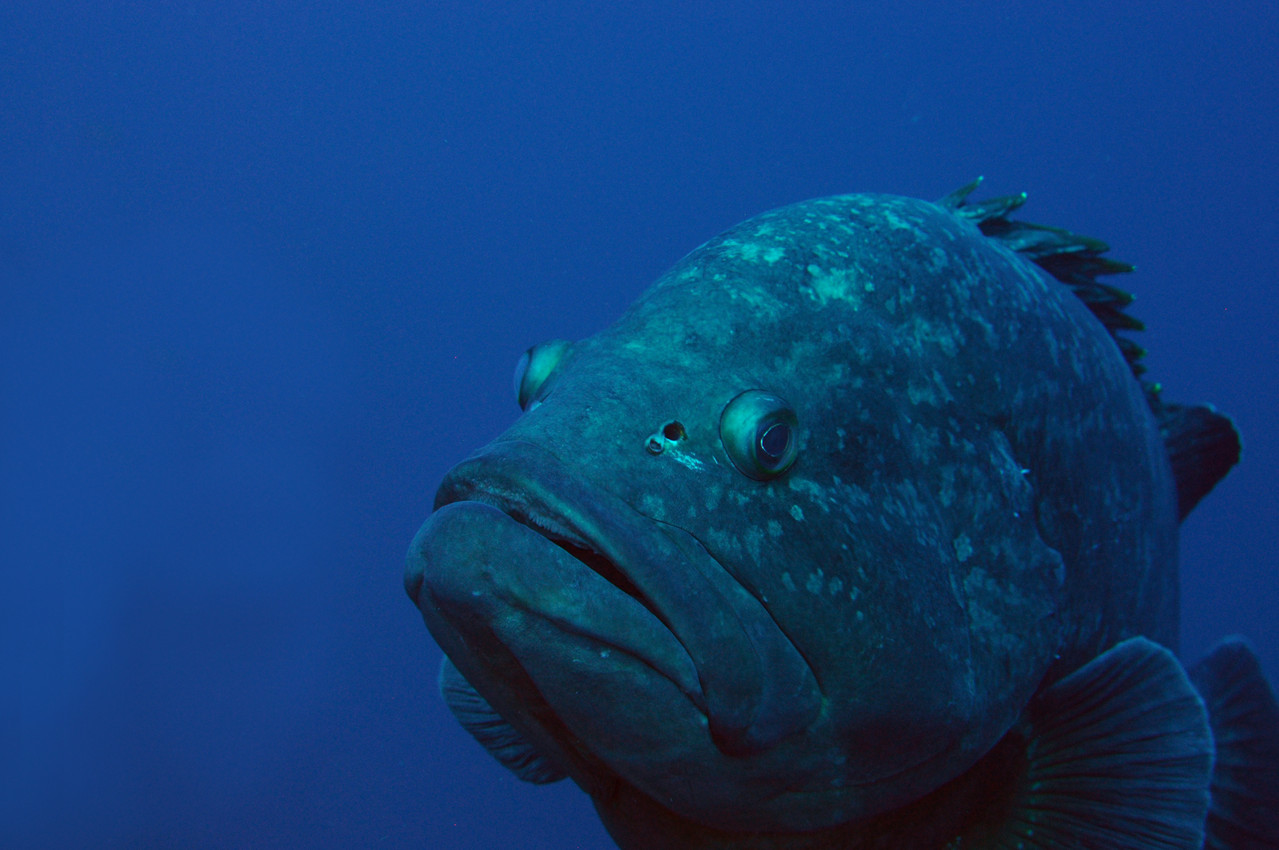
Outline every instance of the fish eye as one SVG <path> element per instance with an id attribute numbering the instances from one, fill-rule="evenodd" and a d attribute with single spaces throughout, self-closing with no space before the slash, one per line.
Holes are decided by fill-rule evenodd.
<path id="1" fill-rule="evenodd" d="M 721 440 L 731 460 L 738 470 L 750 478 L 763 481 L 777 477 L 787 470 L 795 460 L 798 450 L 796 432 L 798 423 L 795 411 L 785 400 L 773 394 L 759 390 L 748 390 L 735 397 L 725 406 L 720 423 Z"/>
<path id="2" fill-rule="evenodd" d="M 555 339 L 532 346 L 522 354 L 516 366 L 514 376 L 514 389 L 517 401 L 522 410 L 528 410 L 534 403 L 539 401 L 548 380 L 572 345 L 571 340 Z"/>

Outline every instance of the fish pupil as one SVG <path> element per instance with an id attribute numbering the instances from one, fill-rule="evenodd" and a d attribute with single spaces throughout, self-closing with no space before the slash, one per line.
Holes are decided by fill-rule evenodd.
<path id="1" fill-rule="evenodd" d="M 762 454 L 770 461 L 774 463 L 781 459 L 789 446 L 791 435 L 789 427 L 786 423 L 776 422 L 761 429 L 758 439 L 758 447 Z"/>

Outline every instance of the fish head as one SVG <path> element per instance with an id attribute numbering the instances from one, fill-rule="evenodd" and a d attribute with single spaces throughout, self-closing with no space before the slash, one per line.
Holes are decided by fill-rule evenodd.
<path id="1" fill-rule="evenodd" d="M 928 285 L 881 233 L 855 221 L 860 202 L 832 198 L 830 208 L 788 209 L 753 219 L 697 250 L 664 276 L 613 326 L 586 340 L 537 345 L 520 360 L 515 389 L 524 413 L 508 431 L 448 472 L 437 494 L 436 508 L 411 545 L 406 583 L 433 636 L 468 681 L 532 746 L 601 801 L 618 780 L 681 816 L 721 830 L 814 830 L 883 812 L 925 795 L 970 767 L 1014 723 L 1050 660 L 1059 635 L 1055 615 L 1062 560 L 1037 534 L 1033 490 L 989 397 L 964 405 L 988 388 L 964 386 L 963 375 L 979 367 L 941 354 L 935 336 L 958 332 L 921 291 Z M 925 205 L 913 209 L 919 222 L 959 239 L 980 240 L 955 219 Z M 838 243 L 861 245 L 852 257 L 835 258 L 826 247 L 825 222 L 851 230 Z M 928 330 L 896 313 L 913 309 L 927 314 Z"/>

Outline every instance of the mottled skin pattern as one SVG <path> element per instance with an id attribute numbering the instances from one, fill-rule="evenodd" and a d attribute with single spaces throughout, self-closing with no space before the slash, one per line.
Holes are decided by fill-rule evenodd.
<path id="1" fill-rule="evenodd" d="M 1011 729 L 1036 690 L 1126 637 L 1139 634 L 1174 647 L 1177 624 L 1175 497 L 1168 461 L 1142 391 L 1107 332 L 1068 289 L 937 204 L 889 196 L 851 195 L 800 203 L 747 220 L 691 253 L 644 294 L 613 327 L 573 345 L 533 409 L 444 483 L 437 514 L 414 542 L 422 564 L 409 581 L 433 635 L 469 680 L 515 727 L 587 790 L 622 847 L 802 848 L 855 846 L 868 817 L 891 832 L 895 812 L 950 782 L 929 812 L 961 807 L 983 766 L 970 770 Z M 765 390 L 789 401 L 798 415 L 799 456 L 791 469 L 772 481 L 752 481 L 733 467 L 721 443 L 718 424 L 726 403 L 748 388 Z M 643 606 L 525 527 L 563 528 L 566 520 L 633 583 Z M 657 635 L 665 642 L 650 652 L 608 631 L 606 611 Z M 644 451 L 648 438 L 675 419 L 687 434 L 657 455 Z M 540 508 L 557 491 L 571 494 L 554 510 Z M 493 503 L 523 526 L 471 500 Z"/>

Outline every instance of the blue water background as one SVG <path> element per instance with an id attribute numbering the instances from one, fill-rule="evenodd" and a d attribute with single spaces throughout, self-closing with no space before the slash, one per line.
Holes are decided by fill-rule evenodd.
<path id="1" fill-rule="evenodd" d="M 869 190 L 935 198 L 984 173 L 989 194 L 1029 191 L 1024 217 L 1102 237 L 1140 269 L 1123 282 L 1137 292 L 1151 372 L 1174 400 L 1213 401 L 1236 418 L 1246 440 L 1244 463 L 1183 527 L 1184 651 L 1194 657 L 1227 632 L 1250 634 L 1272 677 L 1279 673 L 1279 436 L 1279 287 L 1275 271 L 1279 189 L 1279 7 L 1269 3 L 883 3 L 307 2 L 15 2 L 0 3 L 0 846 L 17 847 L 609 848 L 586 799 L 569 784 L 537 789 L 512 779 L 453 724 L 432 687 L 439 654 L 400 586 L 403 554 L 445 469 L 514 419 L 509 375 L 521 350 L 545 338 L 586 336 L 613 319 L 669 264 L 723 228 L 768 208 L 822 194 Z"/>

